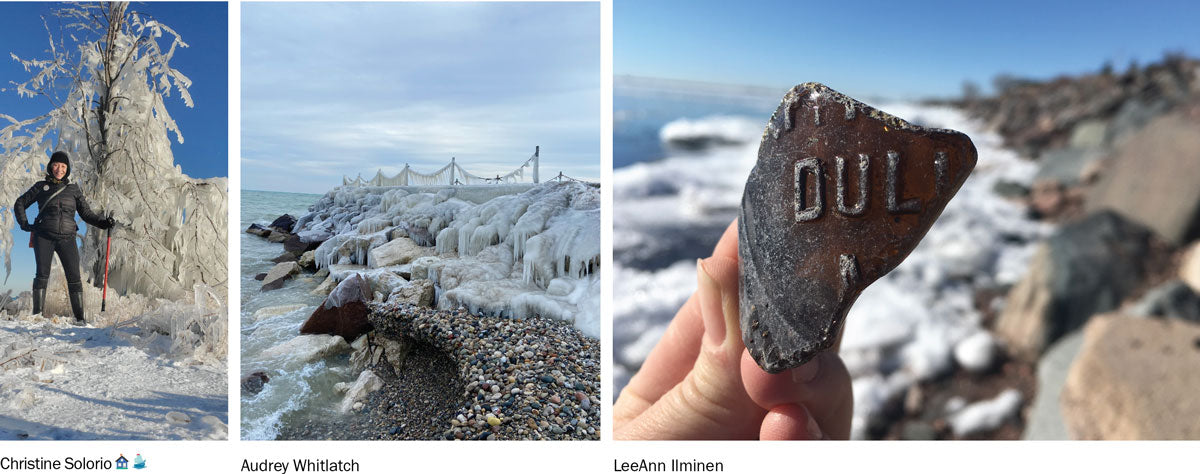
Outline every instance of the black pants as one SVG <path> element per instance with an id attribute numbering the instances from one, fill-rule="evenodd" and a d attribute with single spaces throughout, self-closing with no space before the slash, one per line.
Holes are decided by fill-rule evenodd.
<path id="1" fill-rule="evenodd" d="M 50 238 L 39 232 L 35 232 L 34 241 L 34 246 L 36 269 L 36 275 L 33 282 L 33 289 L 47 289 L 53 253 L 57 252 L 67 280 L 68 291 L 74 293 L 83 291 L 80 276 L 79 255 L 74 236 L 60 239 Z"/>

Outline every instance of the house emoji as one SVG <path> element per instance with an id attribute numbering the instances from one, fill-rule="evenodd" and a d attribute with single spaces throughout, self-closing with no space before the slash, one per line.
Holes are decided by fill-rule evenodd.
<path id="1" fill-rule="evenodd" d="M 128 469 L 128 461 L 122 454 L 116 461 L 116 469 L 122 470 L 123 469 Z"/>

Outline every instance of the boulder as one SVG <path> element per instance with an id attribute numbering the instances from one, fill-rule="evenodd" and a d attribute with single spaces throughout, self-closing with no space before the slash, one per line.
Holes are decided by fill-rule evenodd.
<path id="1" fill-rule="evenodd" d="M 1147 270 L 1165 264 L 1166 252 L 1155 241 L 1150 231 L 1110 211 L 1103 211 L 1064 226 L 1036 251 L 1027 274 L 1009 293 L 1006 304 L 997 321 L 996 332 L 1012 351 L 1035 359 L 1046 346 L 1065 334 L 1080 327 L 1094 314 L 1113 310 L 1140 285 Z"/>
<path id="2" fill-rule="evenodd" d="M 412 345 L 406 341 L 393 339 L 373 332 L 371 336 L 362 336 L 351 345 L 355 352 L 351 356 L 351 368 L 355 370 L 363 370 L 382 367 L 382 364 L 388 364 L 394 373 L 399 373 Z"/>
<path id="3" fill-rule="evenodd" d="M 257 224 L 251 224 L 246 230 L 245 232 L 262 237 L 267 237 L 271 234 L 271 230 L 263 227 Z"/>
<path id="4" fill-rule="evenodd" d="M 394 303 L 405 303 L 420 307 L 432 307 L 435 295 L 435 290 L 433 281 L 426 279 L 407 282 L 407 284 L 394 289 L 388 297 L 388 301 Z"/>
<path id="5" fill-rule="evenodd" d="M 301 267 L 305 270 L 310 271 L 316 271 L 315 260 L 315 251 L 310 250 L 305 252 L 299 257 L 298 262 Z"/>
<path id="6" fill-rule="evenodd" d="M 1022 439 L 1031 440 L 1066 440 L 1070 439 L 1062 414 L 1059 402 L 1068 372 L 1080 349 L 1083 339 L 1082 331 L 1075 331 L 1061 338 L 1047 349 L 1037 365 L 1037 390 L 1028 413 L 1028 417 Z"/>
<path id="7" fill-rule="evenodd" d="M 288 233 L 292 233 L 297 220 L 289 214 L 284 214 L 273 221 L 268 227 L 279 229 L 283 232 Z"/>
<path id="8" fill-rule="evenodd" d="M 1123 315 L 1099 315 L 1091 319 L 1085 329 L 1083 345 L 1068 375 L 1061 400 L 1063 415 L 1070 432 L 1075 439 L 1119 439 L 1123 440 L 1174 439 L 1179 440 L 1200 438 L 1200 370 L 1200 324 L 1176 319 L 1141 318 Z"/>
<path id="9" fill-rule="evenodd" d="M 263 281 L 261 291 L 268 291 L 281 288 L 287 280 L 291 279 L 296 274 L 300 273 L 300 266 L 295 262 L 283 262 L 275 265 L 267 274 Z"/>
<path id="10" fill-rule="evenodd" d="M 438 264 L 441 260 L 441 258 L 436 256 L 419 257 L 412 261 L 410 268 L 410 280 L 414 281 L 428 279 L 428 269 L 432 266 Z"/>
<path id="11" fill-rule="evenodd" d="M 368 260 L 370 268 L 377 268 L 395 265 L 407 264 L 418 258 L 431 254 L 433 249 L 417 245 L 413 240 L 406 237 L 402 237 L 390 241 L 384 244 L 370 250 Z"/>
<path id="12" fill-rule="evenodd" d="M 272 243 L 283 243 L 293 235 L 278 231 L 274 231 L 267 237 L 268 241 Z"/>
<path id="13" fill-rule="evenodd" d="M 300 255 L 306 252 L 312 251 L 319 247 L 322 241 L 305 242 L 299 235 L 290 235 L 284 242 L 284 250 Z"/>
<path id="14" fill-rule="evenodd" d="M 372 372 L 368 370 L 362 372 L 354 383 L 348 387 L 345 395 L 340 405 L 340 412 L 347 413 L 351 411 L 356 403 L 364 401 L 371 392 L 382 388 L 383 384 L 383 380 Z"/>
<path id="15" fill-rule="evenodd" d="M 263 281 L 266 277 L 269 274 L 265 273 L 259 273 L 254 276 L 255 280 L 259 281 Z"/>
<path id="16" fill-rule="evenodd" d="M 288 361 L 295 363 L 305 363 L 312 362 L 324 357 L 349 351 L 350 347 L 342 337 L 324 334 L 304 334 L 262 351 L 261 358 L 287 357 Z"/>
<path id="17" fill-rule="evenodd" d="M 260 392 L 265 384 L 269 381 L 268 375 L 263 371 L 255 371 L 248 375 L 244 376 L 241 380 L 241 390 L 243 396 L 256 394 Z"/>
<path id="18" fill-rule="evenodd" d="M 311 295 L 326 296 L 332 292 L 338 286 L 338 281 L 327 272 L 325 280 L 310 292 Z"/>
<path id="19" fill-rule="evenodd" d="M 366 304 L 371 301 L 373 294 L 369 282 L 358 273 L 344 280 L 327 296 L 323 304 L 316 309 L 300 329 L 300 334 L 335 334 L 352 341 L 371 330 L 371 325 L 367 318 L 369 310 Z"/>
<path id="20" fill-rule="evenodd" d="M 1197 183 L 1200 169 L 1200 121 L 1183 113 L 1172 113 L 1156 119 L 1121 143 L 1115 151 L 1111 162 L 1086 200 L 1088 211 L 1111 209 L 1150 228 L 1170 243 L 1178 245 L 1200 237 L 1200 187 Z"/>
<path id="21" fill-rule="evenodd" d="M 1180 263 L 1179 274 L 1179 278 L 1195 291 L 1200 293 L 1200 241 L 1194 243 L 1184 252 Z"/>
<path id="22" fill-rule="evenodd" d="M 1170 280 L 1150 290 L 1136 302 L 1122 312 L 1135 316 L 1152 316 L 1184 319 L 1200 323 L 1200 296 L 1181 280 Z"/>
<path id="23" fill-rule="evenodd" d="M 252 316 L 256 322 L 273 317 L 278 316 L 296 311 L 305 307 L 305 305 L 295 304 L 293 305 L 286 305 L 266 307 L 257 310 Z"/>
<path id="24" fill-rule="evenodd" d="M 297 261 L 298 257 L 292 252 L 285 251 L 278 256 L 270 260 L 275 263 L 281 263 L 293 261 Z"/>

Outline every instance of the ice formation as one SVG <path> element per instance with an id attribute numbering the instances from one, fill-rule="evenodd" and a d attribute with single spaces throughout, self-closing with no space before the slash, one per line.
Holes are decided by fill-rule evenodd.
<path id="1" fill-rule="evenodd" d="M 0 245 L 8 274 L 13 243 L 9 232 L 15 224 L 9 207 L 17 197 L 45 175 L 45 166 L 52 151 L 66 151 L 71 157 L 70 179 L 80 186 L 93 210 L 110 213 L 122 226 L 113 230 L 108 285 L 116 292 L 176 299 L 186 296 L 196 284 L 206 285 L 225 295 L 227 278 L 227 178 L 192 179 L 174 164 L 168 133 L 174 133 L 181 143 L 183 138 L 165 106 L 167 97 L 176 91 L 187 107 L 193 106 L 187 91 L 192 81 L 168 64 L 177 47 L 187 46 L 168 26 L 126 11 L 123 3 L 65 8 L 57 14 L 82 22 L 89 33 L 112 34 L 114 41 L 78 41 L 76 50 L 58 51 L 50 61 L 22 60 L 24 67 L 42 71 L 16 89 L 25 98 L 44 93 L 59 95 L 58 91 L 43 91 L 63 71 L 78 69 L 80 76 L 60 78 L 75 80 L 63 105 L 43 116 L 23 121 L 0 114 L 10 123 L 0 131 L 0 176 Z M 81 267 L 98 286 L 104 266 L 106 232 L 90 229 L 82 236 Z M 124 23 L 92 25 L 93 19 L 102 16 L 95 9 Z M 172 38 L 167 51 L 158 44 L 163 38 Z M 128 58 L 133 63 L 111 64 L 113 58 Z M 105 76 L 105 71 L 120 71 L 115 78 Z M 80 121 L 80 109 L 86 112 Z"/>
<path id="2" fill-rule="evenodd" d="M 409 266 L 414 279 L 427 278 L 435 283 L 437 305 L 444 309 L 463 307 L 476 314 L 493 314 L 514 317 L 540 316 L 570 321 L 590 337 L 599 337 L 600 189 L 576 181 L 535 185 L 418 187 L 341 186 L 329 192 L 297 220 L 296 231 L 303 239 L 328 238 L 314 252 L 316 266 L 331 269 L 331 277 L 337 278 L 333 268 L 345 265 L 370 265 L 371 251 L 402 237 L 432 249 L 433 256 L 415 255 Z M 385 297 L 391 292 L 374 289 Z M 368 276 L 374 283 L 381 278 Z"/>

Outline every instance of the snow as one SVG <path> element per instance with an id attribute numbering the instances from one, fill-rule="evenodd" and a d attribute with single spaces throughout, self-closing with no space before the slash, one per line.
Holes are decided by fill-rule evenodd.
<path id="1" fill-rule="evenodd" d="M 964 436 L 974 433 L 994 429 L 1000 426 L 1005 421 L 1016 414 L 1021 405 L 1022 395 L 1017 389 L 1008 388 L 992 399 L 974 403 L 959 409 L 949 417 L 949 422 L 956 436 Z"/>
<path id="2" fill-rule="evenodd" d="M 977 289 L 1016 283 L 1026 270 L 1038 240 L 1048 235 L 1053 228 L 1027 218 L 1023 207 L 994 193 L 993 188 L 1001 180 L 1030 185 L 1037 165 L 1004 148 L 1001 138 L 951 108 L 899 103 L 883 105 L 880 109 L 922 125 L 960 130 L 971 137 L 979 152 L 977 167 L 918 246 L 896 269 L 865 289 L 847 316 L 840 354 L 853 377 L 855 400 L 852 436 L 864 438 L 869 421 L 883 414 L 889 400 L 902 395 L 914 384 L 951 371 L 957 364 L 977 366 L 983 358 L 984 346 L 977 339 L 956 350 L 967 337 L 980 338 L 982 316 L 975 308 L 974 296 Z M 694 259 L 679 259 L 680 246 L 711 246 L 715 241 L 697 240 L 696 235 L 719 235 L 736 215 L 746 177 L 754 165 L 763 121 L 744 118 L 753 128 L 725 116 L 663 126 L 663 135 L 672 137 L 697 131 L 720 138 L 716 145 L 614 170 L 614 294 L 623 295 L 614 300 L 614 384 L 617 395 L 658 341 L 677 310 L 696 288 Z M 741 140 L 730 136 L 743 132 Z"/>
<path id="3" fill-rule="evenodd" d="M 331 269 L 331 277 L 342 279 L 332 269 L 341 265 L 409 263 L 413 279 L 429 278 L 436 286 L 438 307 L 445 309 L 463 307 L 476 314 L 493 314 L 514 317 L 540 316 L 570 321 L 590 337 L 599 337 L 600 190 L 579 182 L 496 186 L 408 187 L 341 186 L 327 193 L 296 222 L 299 235 L 334 234 L 313 252 L 316 266 Z"/>
<path id="4" fill-rule="evenodd" d="M 974 334 L 963 339 L 954 348 L 955 361 L 962 367 L 973 372 L 980 372 L 990 368 L 995 358 L 998 349 L 995 338 L 988 332 L 982 329 Z"/>

